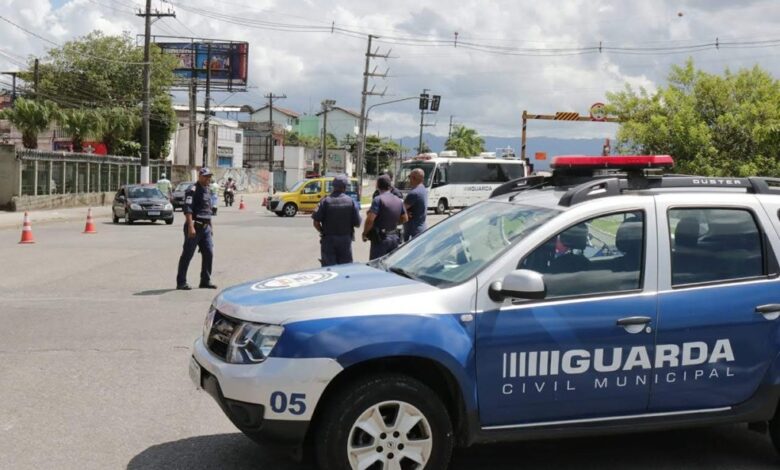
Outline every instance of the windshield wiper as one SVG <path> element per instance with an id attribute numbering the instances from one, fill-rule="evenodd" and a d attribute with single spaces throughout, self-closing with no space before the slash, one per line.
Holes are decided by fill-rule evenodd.
<path id="1" fill-rule="evenodd" d="M 387 270 L 394 273 L 412 280 L 418 280 L 418 278 L 417 277 L 401 268 L 397 267 L 391 267 Z"/>

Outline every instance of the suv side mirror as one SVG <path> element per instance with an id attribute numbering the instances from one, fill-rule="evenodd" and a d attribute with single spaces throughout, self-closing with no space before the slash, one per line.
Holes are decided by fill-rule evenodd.
<path id="1" fill-rule="evenodd" d="M 546 288 L 542 274 L 532 270 L 520 269 L 510 273 L 501 281 L 495 281 L 489 287 L 489 295 L 491 299 L 497 302 L 501 302 L 507 298 L 536 299 L 544 299 L 546 296 Z"/>

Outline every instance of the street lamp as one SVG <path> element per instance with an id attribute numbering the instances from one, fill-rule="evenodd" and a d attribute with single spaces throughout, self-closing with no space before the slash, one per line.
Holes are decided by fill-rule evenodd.
<path id="1" fill-rule="evenodd" d="M 365 149 L 367 130 L 370 110 L 376 107 L 411 100 L 418 100 L 419 96 L 408 97 L 374 104 L 367 108 L 365 116 L 365 120 L 363 134 L 360 138 L 358 160 L 358 186 L 360 191 L 362 191 L 365 153 Z"/>
<path id="2" fill-rule="evenodd" d="M 336 101 L 331 99 L 321 101 L 322 110 L 324 115 L 323 122 L 323 127 L 321 147 L 321 167 L 320 172 L 323 177 L 325 174 L 327 163 L 327 114 L 333 107 L 336 103 Z"/>

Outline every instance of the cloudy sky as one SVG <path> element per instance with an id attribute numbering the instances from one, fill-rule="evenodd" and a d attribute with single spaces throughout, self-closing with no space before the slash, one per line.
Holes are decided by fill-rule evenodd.
<path id="1" fill-rule="evenodd" d="M 166 18 L 153 24 L 153 34 L 204 37 L 248 41 L 250 45 L 250 89 L 247 93 L 215 95 L 215 103 L 262 105 L 268 91 L 289 96 L 278 105 L 304 113 L 315 111 L 324 98 L 336 99 L 338 105 L 359 111 L 367 33 L 377 35 L 380 54 L 391 50 L 392 59 L 375 61 L 380 73 L 389 67 L 389 77 L 373 81 L 378 92 L 387 87 L 386 98 L 372 97 L 369 104 L 416 95 L 425 87 L 442 96 L 441 109 L 426 132 L 446 136 L 450 114 L 456 122 L 477 129 L 482 135 L 519 137 L 522 110 L 537 113 L 576 111 L 586 114 L 592 103 L 605 100 L 605 92 L 622 88 L 626 83 L 651 89 L 662 85 L 671 65 L 693 57 L 698 67 L 715 72 L 758 64 L 780 77 L 780 40 L 768 48 L 751 42 L 780 39 L 780 4 L 775 0 L 655 0 L 651 1 L 605 0 L 490 1 L 462 0 L 396 0 L 389 2 L 358 0 L 315 1 L 304 0 L 152 0 L 155 8 L 176 10 L 176 19 Z M 98 28 L 108 34 L 139 33 L 144 28 L 142 19 L 133 15 L 141 2 L 137 0 L 0 0 L 0 15 L 58 44 Z M 395 137 L 415 135 L 420 127 L 415 101 L 375 108 L 369 132 Z M 0 71 L 18 69 L 18 62 L 31 55 L 45 56 L 47 43 L 0 21 Z M 594 123 L 555 123 L 536 121 L 529 126 L 529 136 L 608 137 L 614 133 L 614 125 Z M 690 46 L 716 42 L 730 44 L 738 46 L 691 50 Z M 590 49 L 602 43 L 602 52 Z"/>

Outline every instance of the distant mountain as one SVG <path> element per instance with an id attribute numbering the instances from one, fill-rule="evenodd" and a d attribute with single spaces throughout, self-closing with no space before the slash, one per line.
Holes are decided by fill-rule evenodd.
<path id="1" fill-rule="evenodd" d="M 604 139 L 566 139 L 542 137 L 528 138 L 526 154 L 537 170 L 544 170 L 549 168 L 550 159 L 556 155 L 576 154 L 601 155 Z M 521 143 L 519 138 L 494 137 L 484 136 L 486 150 L 491 152 L 504 148 L 511 147 L 519 157 Z M 443 150 L 446 137 L 424 134 L 424 140 L 435 153 Z M 404 147 L 411 149 L 416 149 L 419 136 L 407 137 L 402 138 Z M 547 152 L 547 160 L 534 160 L 535 152 Z"/>

